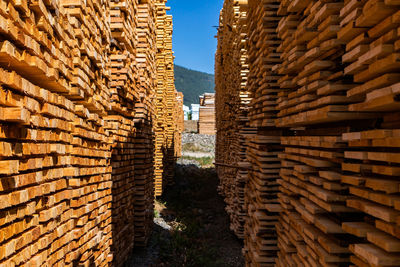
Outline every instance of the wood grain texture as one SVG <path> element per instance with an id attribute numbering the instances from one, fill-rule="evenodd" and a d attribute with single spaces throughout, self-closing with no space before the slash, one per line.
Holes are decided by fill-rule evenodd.
<path id="1" fill-rule="evenodd" d="M 222 146 L 216 157 L 225 165 L 217 168 L 233 226 L 236 218 L 244 219 L 246 265 L 251 266 L 398 266 L 399 218 L 399 131 L 400 127 L 399 84 L 399 2 L 382 0 L 305 1 L 269 0 L 226 1 L 221 14 L 216 58 L 217 110 L 217 142 Z M 237 114 L 243 114 L 242 120 L 255 130 L 248 136 L 231 134 L 231 128 L 242 131 L 233 123 Z M 239 113 L 239 82 L 243 83 L 250 99 L 246 113 Z M 237 54 L 245 53 L 246 72 L 241 72 Z M 246 166 L 241 184 L 234 183 L 241 166 Z M 244 209 L 233 208 L 232 203 L 242 203 L 242 196 L 232 192 L 244 192 Z M 241 165 L 237 155 L 247 160 Z M 241 46 L 231 45 L 241 41 Z"/>
<path id="2" fill-rule="evenodd" d="M 60 0 L 56 1 L 40 0 L 21 1 L 17 0 L 1 0 L 0 5 L 0 30 L 2 37 L 0 44 L 0 260 L 0 266 L 122 266 L 131 253 L 134 246 L 144 246 L 151 232 L 154 196 L 155 154 L 154 139 L 157 120 L 154 97 L 156 93 L 157 77 L 156 61 L 157 51 L 155 20 L 166 21 L 166 17 L 157 17 L 156 7 L 165 8 L 165 1 L 109 0 Z M 170 126 L 177 139 L 181 131 L 183 122 L 173 122 L 173 116 L 180 117 L 179 109 L 183 99 L 171 87 L 169 93 L 172 112 L 164 116 L 172 122 Z M 173 151 L 179 151 L 180 146 L 177 141 L 170 146 Z M 159 168 L 173 168 L 175 157 L 167 165 Z"/>

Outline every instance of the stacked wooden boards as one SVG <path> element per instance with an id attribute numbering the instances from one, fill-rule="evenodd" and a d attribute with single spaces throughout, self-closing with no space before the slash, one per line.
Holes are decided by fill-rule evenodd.
<path id="1" fill-rule="evenodd" d="M 341 229 L 358 238 L 348 247 L 351 253 L 350 260 L 353 265 L 390 266 L 400 266 L 400 237 L 398 233 L 400 222 L 399 192 L 397 188 L 399 181 L 398 171 L 399 167 L 397 159 L 399 152 L 398 148 L 399 114 L 400 109 L 397 92 L 400 66 L 398 61 L 399 49 L 400 3 L 396 1 L 361 1 L 357 4 L 346 0 L 340 12 L 341 23 L 337 38 L 346 44 L 342 61 L 345 66 L 344 73 L 352 78 L 353 86 L 346 91 L 346 96 L 360 98 L 358 102 L 347 106 L 349 111 L 355 113 L 367 113 L 377 118 L 373 127 L 351 128 L 351 131 L 342 135 L 342 139 L 346 144 L 342 166 L 342 183 L 349 186 L 349 196 L 345 204 L 360 213 L 356 219 L 343 224 Z"/>
<path id="2" fill-rule="evenodd" d="M 174 57 L 172 49 L 172 45 L 173 23 L 171 15 L 165 15 L 165 31 L 164 48 L 166 67 L 166 81 L 165 85 L 166 97 L 164 100 L 166 103 L 165 127 L 166 135 L 166 153 L 164 156 L 164 160 L 166 165 L 164 169 L 165 175 L 165 184 L 169 184 L 173 183 L 174 173 L 174 166 L 176 161 L 174 143 L 175 145 L 175 133 L 179 122 L 180 116 L 174 116 L 175 112 L 177 111 L 176 107 L 177 103 L 177 92 L 175 88 L 174 79 Z M 165 9 L 169 11 L 169 8 Z M 178 142 L 181 142 L 179 138 Z"/>
<path id="3" fill-rule="evenodd" d="M 253 97 L 249 115 L 250 125 L 257 128 L 257 134 L 249 139 L 246 153 L 251 165 L 245 191 L 246 197 L 245 251 L 247 266 L 399 266 L 400 240 L 398 233 L 400 222 L 398 199 L 398 143 L 400 127 L 400 109 L 397 90 L 400 66 L 397 61 L 400 6 L 396 0 L 297 1 L 249 0 L 247 14 L 247 46 L 249 69 L 247 86 Z M 217 58 L 217 72 L 222 73 L 233 67 L 219 63 Z M 217 90 L 230 82 L 216 75 Z M 216 136 L 230 137 L 229 131 L 220 126 Z M 221 116 L 217 108 L 217 119 Z M 234 167 L 223 172 L 234 171 Z"/>
<path id="4" fill-rule="evenodd" d="M 160 19 L 156 21 L 156 40 L 158 49 L 160 49 L 161 53 L 157 53 L 156 57 L 157 71 L 156 101 L 155 105 L 157 117 L 157 122 L 155 126 L 155 196 L 161 196 L 165 185 L 164 162 L 165 157 L 166 143 L 167 140 L 165 128 L 166 122 L 166 104 L 165 100 L 167 95 L 166 85 L 167 81 L 167 68 L 165 43 L 166 33 L 166 22 L 162 17 L 167 17 L 165 6 L 162 1 L 157 1 L 156 5 L 157 9 L 157 15 Z"/>
<path id="5" fill-rule="evenodd" d="M 135 237 L 135 246 L 146 246 L 152 229 L 152 222 L 154 213 L 153 209 L 154 185 L 154 174 L 155 170 L 154 161 L 155 146 L 154 141 L 155 135 L 154 130 L 154 126 L 156 122 L 154 102 L 156 82 L 156 56 L 157 52 L 155 29 L 155 20 L 157 20 L 155 1 L 139 1 L 138 8 L 138 35 L 137 60 L 141 90 L 139 95 L 141 100 L 135 103 L 135 115 L 134 119 L 137 130 L 134 143 L 135 155 L 134 165 L 135 171 L 135 185 L 136 189 L 135 200 Z"/>
<path id="6" fill-rule="evenodd" d="M 174 146 L 174 158 L 177 159 L 181 157 L 182 155 L 182 134 L 184 131 L 185 126 L 184 123 L 184 113 L 182 112 L 184 103 L 184 96 L 182 92 L 178 92 L 176 91 L 175 93 L 176 97 L 176 101 L 174 101 L 175 105 L 174 106 L 173 115 L 174 121 L 176 124 L 174 131 L 173 148 Z"/>
<path id="7" fill-rule="evenodd" d="M 370 211 L 362 201 L 368 200 L 370 187 L 363 188 L 362 177 L 375 178 L 362 168 L 357 161 L 367 159 L 368 142 L 363 143 L 357 137 L 358 132 L 373 129 L 396 127 L 396 115 L 392 116 L 393 124 L 384 124 L 386 115 L 374 111 L 386 111 L 366 108 L 371 102 L 367 103 L 366 93 L 374 92 L 373 105 L 380 105 L 379 97 L 383 96 L 371 90 L 383 88 L 396 82 L 394 71 L 398 71 L 391 59 L 395 54 L 390 49 L 390 43 L 397 39 L 389 34 L 390 30 L 397 26 L 392 20 L 392 16 L 399 8 L 389 1 L 361 1 L 305 1 L 298 4 L 282 1 L 279 10 L 283 17 L 278 32 L 281 37 L 291 36 L 283 40 L 281 48 L 283 62 L 278 70 L 291 82 L 286 91 L 280 95 L 277 127 L 302 127 L 281 140 L 286 150 L 281 156 L 285 167 L 281 171 L 281 189 L 280 200 L 284 208 L 278 227 L 280 253 L 277 262 L 280 267 L 295 264 L 333 266 L 347 266 L 351 264 L 359 266 L 395 266 L 399 264 L 395 254 L 389 255 L 382 248 L 394 240 L 380 238 L 377 247 L 375 239 L 370 245 L 372 238 L 367 238 L 368 227 L 374 224 L 373 216 L 368 216 Z M 374 162 L 364 162 L 368 168 L 374 168 Z M 386 178 L 383 170 L 380 179 L 390 178 L 390 173 Z M 379 192 L 371 192 L 379 195 L 380 187 L 374 187 Z M 396 195 L 387 197 L 393 202 Z M 348 148 L 352 140 L 353 150 Z M 358 196 L 365 199 L 358 200 L 353 197 Z M 387 108 L 392 104 L 383 104 Z"/>
<path id="8" fill-rule="evenodd" d="M 112 210 L 113 241 L 112 248 L 114 252 L 114 261 L 116 265 L 120 265 L 125 262 L 135 243 L 135 236 L 138 232 L 135 226 L 135 220 L 139 213 L 134 201 L 137 201 L 135 195 L 139 190 L 136 186 L 135 168 L 134 164 L 136 160 L 135 149 L 135 139 L 137 127 L 135 125 L 134 119 L 136 110 L 135 103 L 139 101 L 140 85 L 138 68 L 136 60 L 138 43 L 138 18 L 133 15 L 138 12 L 138 6 L 126 1 L 116 2 L 110 2 L 110 25 L 113 39 L 110 48 L 110 59 L 111 81 L 110 85 L 111 93 L 111 101 L 112 109 L 106 119 L 110 125 L 109 130 L 114 139 L 111 163 L 113 167 L 112 179 L 113 183 L 112 192 L 113 195 Z M 130 32 L 134 34 L 127 34 Z"/>
<path id="9" fill-rule="evenodd" d="M 205 93 L 205 94 L 199 97 L 200 106 L 199 113 L 199 134 L 211 135 L 215 135 L 216 131 L 215 127 L 215 94 L 213 93 Z"/>
<path id="10" fill-rule="evenodd" d="M 156 98 L 155 109 L 156 107 L 155 144 L 155 196 L 161 196 L 165 186 L 173 182 L 174 170 L 174 166 L 176 161 L 175 144 L 179 147 L 181 142 L 180 135 L 182 131 L 182 124 L 180 112 L 177 114 L 177 105 L 183 105 L 177 97 L 177 93 L 175 89 L 174 80 L 174 57 L 172 49 L 172 35 L 173 31 L 172 16 L 167 14 L 169 8 L 165 6 L 167 0 L 156 0 L 156 7 L 157 16 L 156 25 L 156 37 L 157 51 L 156 59 L 157 75 Z"/>
<path id="11" fill-rule="evenodd" d="M 269 0 L 271 1 L 248 1 L 248 39 L 249 70 L 247 88 L 253 95 L 249 115 L 250 125 L 256 128 L 256 135 L 249 140 L 247 151 L 247 157 L 251 165 L 248 182 L 245 189 L 246 199 L 246 209 L 248 216 L 245 226 L 245 248 L 244 248 L 246 263 L 252 266 L 273 266 L 278 249 L 277 242 L 277 237 L 275 225 L 278 220 L 278 213 L 280 209 L 278 202 L 278 181 L 281 164 L 278 156 L 282 149 L 280 142 L 282 131 L 275 127 L 275 120 L 277 116 L 277 99 L 281 89 L 278 84 L 280 76 L 277 72 L 276 66 L 281 60 L 277 51 L 281 42 L 277 35 L 276 30 L 280 18 L 278 15 L 279 1 Z"/>
<path id="12" fill-rule="evenodd" d="M 154 27 L 156 15 L 154 1 L 82 1 L 78 0 L 44 1 L 0 1 L 0 18 L 2 41 L 0 45 L 0 136 L 1 140 L 0 181 L 0 266 L 122 266 L 134 245 L 144 245 L 150 232 L 153 217 L 154 131 L 155 58 L 156 52 Z"/>
<path id="13" fill-rule="evenodd" d="M 280 251 L 277 265 L 284 266 L 291 264 L 349 266 L 349 253 L 348 246 L 352 239 L 341 229 L 341 224 L 354 216 L 354 210 L 345 206 L 347 196 L 346 187 L 340 183 L 340 165 L 343 158 L 343 142 L 340 134 L 347 131 L 346 122 L 330 125 L 326 123 L 350 119 L 354 116 L 363 118 L 365 114 L 354 114 L 346 113 L 346 104 L 356 100 L 348 97 L 342 93 L 349 87 L 349 79 L 344 76 L 341 60 L 343 53 L 343 44 L 336 38 L 339 27 L 339 14 L 344 2 L 336 1 L 313 1 L 297 4 L 281 1 L 278 13 L 283 16 L 276 31 L 282 40 L 280 50 L 282 62 L 277 71 L 284 77 L 279 81 L 282 89 L 286 90 L 279 95 L 279 112 L 276 124 L 281 127 L 301 126 L 306 128 L 294 130 L 289 136 L 282 137 L 284 152 L 280 155 L 282 163 L 279 200 L 284 208 L 277 225 Z"/>
<path id="14" fill-rule="evenodd" d="M 110 159 L 111 155 L 111 139 L 104 127 L 107 123 L 103 119 L 110 107 L 110 93 L 107 85 L 110 78 L 109 72 L 106 68 L 108 50 L 102 48 L 108 46 L 111 38 L 110 28 L 104 25 L 102 18 L 107 17 L 107 3 L 102 7 L 99 3 L 88 5 L 70 4 L 66 1 L 0 1 L 1 30 L 3 39 L 0 45 L 1 89 L 0 127 L 1 139 L 1 210 L 0 265 L 5 266 L 70 266 L 77 264 L 84 266 L 91 264 L 102 266 L 109 264 L 112 260 L 111 192 L 112 188 Z M 98 31 L 97 39 L 92 35 Z M 97 16 L 100 23 L 94 23 Z"/>
<path id="15" fill-rule="evenodd" d="M 244 225 L 246 216 L 244 198 L 244 188 L 248 178 L 248 169 L 249 164 L 246 158 L 247 139 L 254 134 L 254 129 L 249 127 L 248 113 L 249 105 L 251 98 L 250 93 L 246 91 L 247 75 L 248 70 L 247 59 L 247 50 L 245 49 L 246 39 L 246 6 L 233 1 L 225 1 L 221 12 L 218 33 L 218 46 L 215 58 L 216 91 L 215 98 L 216 122 L 217 135 L 216 136 L 216 168 L 218 176 L 220 180 L 219 192 L 223 196 L 226 203 L 226 210 L 230 216 L 231 224 L 231 229 L 240 238 L 244 239 Z"/>

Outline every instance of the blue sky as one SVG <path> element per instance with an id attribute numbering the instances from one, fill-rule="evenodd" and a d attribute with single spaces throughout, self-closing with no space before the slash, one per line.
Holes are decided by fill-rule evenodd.
<path id="1" fill-rule="evenodd" d="M 223 0 L 168 0 L 167 5 L 172 8 L 168 13 L 173 15 L 174 28 L 173 41 L 173 49 L 175 53 L 175 64 L 183 66 L 191 69 L 210 73 L 214 73 L 214 58 L 217 42 L 214 37 L 218 31 L 212 26 L 218 26 L 219 14 L 223 4 Z"/>

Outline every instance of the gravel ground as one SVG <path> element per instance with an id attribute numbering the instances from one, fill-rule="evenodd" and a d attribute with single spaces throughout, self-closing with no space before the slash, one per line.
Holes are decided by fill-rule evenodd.
<path id="1" fill-rule="evenodd" d="M 182 145 L 185 146 L 185 144 L 193 144 L 197 147 L 204 152 L 209 152 L 213 154 L 215 153 L 215 136 L 209 135 L 204 135 L 189 133 L 183 133 L 182 138 Z"/>

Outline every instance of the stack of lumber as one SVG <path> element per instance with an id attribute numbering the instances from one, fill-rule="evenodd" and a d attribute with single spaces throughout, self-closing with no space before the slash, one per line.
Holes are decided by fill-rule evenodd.
<path id="1" fill-rule="evenodd" d="M 349 247 L 352 253 L 350 260 L 352 264 L 362 266 L 399 266 L 400 262 L 400 237 L 398 233 L 400 216 L 400 198 L 398 173 L 399 137 L 399 117 L 396 113 L 396 129 L 378 129 L 347 133 L 343 134 L 343 139 L 347 144 L 344 154 L 345 160 L 342 164 L 343 174 L 341 178 L 343 184 L 346 184 L 349 188 L 350 195 L 347 200 L 347 207 L 353 208 L 359 212 L 358 216 L 342 224 L 342 230 L 357 237 Z"/>
<path id="2" fill-rule="evenodd" d="M 353 214 L 354 210 L 345 206 L 346 195 L 346 187 L 340 184 L 340 165 L 343 158 L 343 142 L 340 134 L 347 130 L 345 122 L 332 126 L 326 126 L 326 123 L 349 120 L 359 115 L 347 112 L 347 104 L 357 100 L 346 96 L 343 92 L 352 86 L 344 75 L 341 60 L 343 49 L 342 43 L 337 38 L 337 33 L 340 29 L 339 20 L 340 9 L 344 6 L 342 1 L 306 1 L 298 2 L 281 1 L 278 13 L 283 16 L 276 31 L 282 40 L 282 45 L 278 48 L 281 55 L 282 63 L 278 68 L 278 73 L 284 76 L 279 80 L 280 87 L 286 90 L 279 94 L 278 104 L 279 114 L 276 123 L 277 127 L 289 127 L 298 126 L 307 127 L 293 132 L 288 136 L 282 137 L 283 152 L 280 156 L 282 162 L 279 199 L 283 209 L 277 226 L 278 234 L 279 256 L 277 262 L 278 266 L 302 265 L 323 266 L 349 266 L 349 253 L 348 246 L 351 239 L 341 228 L 341 223 L 349 219 Z"/>
<path id="3" fill-rule="evenodd" d="M 166 15 L 169 8 L 165 6 L 167 0 L 157 0 L 156 5 L 157 9 L 156 34 L 157 53 L 156 57 L 157 71 L 156 102 L 155 106 L 156 110 L 155 140 L 155 196 L 161 196 L 166 185 L 172 183 L 174 174 L 174 166 L 176 161 L 175 152 L 175 146 L 176 142 L 181 143 L 180 138 L 177 142 L 175 132 L 178 128 L 179 121 L 177 119 L 181 116 L 175 116 L 177 101 L 177 97 L 174 82 L 174 67 L 173 63 L 174 59 L 172 48 L 172 36 L 173 28 L 171 15 Z"/>
<path id="4" fill-rule="evenodd" d="M 346 43 L 345 52 L 342 58 L 345 74 L 351 76 L 354 86 L 345 92 L 348 97 L 360 98 L 359 102 L 348 106 L 349 111 L 356 113 L 364 113 L 371 112 L 377 119 L 372 127 L 352 128 L 350 132 L 343 134 L 342 138 L 346 145 L 342 167 L 342 183 L 349 187 L 349 196 L 346 203 L 349 208 L 353 208 L 359 212 L 359 216 L 343 224 L 341 229 L 357 238 L 349 247 L 352 254 L 350 260 L 352 264 L 362 266 L 400 266 L 400 236 L 398 232 L 400 223 L 399 188 L 399 163 L 398 159 L 399 149 L 398 145 L 400 125 L 400 106 L 398 100 L 398 91 L 400 79 L 399 73 L 400 67 L 398 60 L 399 50 L 400 3 L 396 1 L 359 1 L 355 4 L 345 0 L 345 4 L 340 12 L 341 26 L 338 37 L 341 41 Z"/>
<path id="5" fill-rule="evenodd" d="M 175 139 L 175 132 L 177 128 L 178 118 L 177 116 L 174 116 L 177 100 L 176 96 L 177 92 L 175 88 L 174 77 L 174 57 L 172 49 L 173 20 L 171 15 L 167 15 L 164 17 L 165 23 L 165 27 L 164 48 L 166 68 L 166 97 L 164 100 L 166 103 L 165 127 L 166 135 L 166 154 L 164 155 L 165 159 L 165 184 L 169 184 L 173 183 L 174 173 L 175 168 L 174 167 L 176 162 L 174 145 Z M 170 10 L 167 7 L 166 10 Z M 182 108 L 180 112 L 182 112 Z"/>
<path id="6" fill-rule="evenodd" d="M 359 96 L 346 96 L 345 91 L 352 87 L 348 78 L 343 71 L 342 56 L 344 52 L 342 42 L 337 36 L 340 28 L 340 11 L 344 4 L 342 1 L 303 1 L 298 4 L 281 1 L 280 12 L 285 15 L 280 22 L 278 32 L 283 41 L 279 51 L 282 53 L 283 62 L 278 71 L 283 77 L 278 81 L 281 87 L 287 89 L 279 98 L 279 118 L 276 124 L 283 127 L 294 126 L 303 126 L 355 119 L 368 118 L 370 114 L 348 112 L 348 105 L 359 100 Z"/>
<path id="7" fill-rule="evenodd" d="M 200 102 L 199 117 L 199 134 L 211 135 L 215 135 L 216 133 L 215 122 L 215 94 L 211 93 L 205 93 L 205 94 L 199 97 Z"/>
<path id="8" fill-rule="evenodd" d="M 400 266 L 400 208 L 398 179 L 400 164 L 397 158 L 400 153 L 398 142 L 400 138 L 399 71 L 398 55 L 400 18 L 400 2 L 391 0 L 358 0 L 328 1 L 249 0 L 247 14 L 247 48 L 249 67 L 247 78 L 247 88 L 253 98 L 248 115 L 249 125 L 256 128 L 256 134 L 248 138 L 246 154 L 250 166 L 245 184 L 245 211 L 247 215 L 245 226 L 245 247 L 246 265 L 254 266 Z M 230 26 L 232 33 L 224 29 L 219 30 L 216 61 L 217 109 L 217 155 L 221 160 L 230 153 L 218 150 L 233 150 L 228 144 L 235 144 L 238 151 L 241 138 L 231 134 L 225 121 L 233 117 L 234 110 L 222 105 L 222 100 L 230 104 L 226 88 L 233 87 L 230 81 L 241 78 L 224 50 L 229 48 L 232 56 L 241 49 L 227 44 L 223 36 L 235 40 L 237 33 Z M 241 189 L 243 185 L 236 185 L 232 179 L 238 166 L 218 167 L 222 185 L 231 179 L 230 188 L 223 190 L 230 192 Z M 237 195 L 234 200 L 229 200 L 228 205 L 242 199 Z M 225 8 L 221 14 L 222 21 L 227 17 Z M 224 6 L 229 6 L 233 1 L 226 0 Z M 232 72 L 235 77 L 224 74 Z"/>
<path id="9" fill-rule="evenodd" d="M 107 46 L 112 34 L 101 18 L 96 25 L 94 17 L 103 18 L 107 16 L 107 4 L 69 5 L 68 1 L 1 1 L 0 10 L 1 29 L 3 40 L 0 45 L 0 77 L 1 83 L 0 120 L 1 150 L 0 173 L 1 185 L 0 266 L 37 266 L 108 265 L 112 259 L 110 247 L 112 242 L 111 221 L 111 167 L 108 160 L 111 156 L 110 138 L 104 127 L 106 123 L 102 118 L 109 108 L 108 72 L 105 68 L 107 61 Z M 99 33 L 94 39 L 93 32 Z"/>
<path id="10" fill-rule="evenodd" d="M 226 205 L 226 210 L 229 214 L 231 223 L 230 228 L 239 238 L 244 239 L 244 226 L 246 215 L 244 201 L 244 190 L 245 184 L 248 178 L 248 169 L 249 164 L 246 158 L 247 139 L 254 134 L 254 129 L 249 127 L 248 108 L 251 98 L 246 89 L 248 68 L 247 59 L 247 52 L 245 48 L 246 40 L 246 4 L 233 1 L 225 1 L 220 16 L 220 20 L 218 32 L 218 46 L 215 60 L 216 90 L 215 99 L 217 136 L 216 137 L 216 167 L 218 176 L 220 181 L 219 192 L 224 198 Z"/>
<path id="11" fill-rule="evenodd" d="M 281 131 L 266 130 L 263 133 L 258 130 L 257 134 L 250 139 L 247 150 L 247 157 L 252 166 L 249 172 L 249 177 L 245 187 L 245 205 L 248 218 L 245 225 L 245 248 L 244 248 L 246 263 L 251 266 L 272 266 L 275 259 L 277 248 L 277 238 L 275 226 L 278 220 L 278 213 L 281 209 L 277 199 L 278 189 L 278 185 L 277 181 L 279 174 L 281 164 L 278 155 L 281 150 L 280 139 Z"/>
<path id="12" fill-rule="evenodd" d="M 151 125 L 146 121 L 136 124 L 136 132 L 134 144 L 134 152 L 135 158 L 134 162 L 135 178 L 135 206 L 134 210 L 135 220 L 134 218 L 135 226 L 135 246 L 142 247 L 146 246 L 151 233 L 153 224 L 154 206 L 154 133 Z"/>
<path id="13" fill-rule="evenodd" d="M 279 199 L 283 209 L 277 226 L 279 238 L 279 258 L 276 262 L 278 266 L 304 265 L 341 266 L 349 266 L 349 253 L 348 246 L 352 239 L 341 229 L 341 223 L 345 222 L 355 216 L 353 209 L 346 207 L 347 187 L 340 183 L 340 165 L 343 160 L 343 151 L 345 146 L 340 133 L 347 130 L 347 128 L 334 127 L 336 128 L 322 128 L 297 131 L 295 136 L 288 136 L 282 137 L 282 143 L 285 147 L 285 151 L 281 154 L 282 162 Z"/>
<path id="14" fill-rule="evenodd" d="M 276 126 L 302 126 L 304 130 L 295 132 L 295 136 L 281 138 L 286 151 L 281 156 L 283 162 L 280 200 L 284 208 L 278 227 L 280 251 L 277 262 L 279 266 L 287 266 L 291 264 L 307 264 L 336 265 L 379 266 L 396 265 L 396 255 L 379 255 L 379 249 L 370 244 L 358 244 L 370 229 L 366 228 L 373 221 L 368 216 L 369 209 L 362 202 L 353 199 L 352 195 L 360 196 L 368 199 L 369 189 L 363 187 L 362 177 L 368 173 L 357 161 L 367 160 L 368 141 L 363 143 L 356 133 L 350 135 L 349 132 L 383 127 L 379 121 L 373 120 L 383 115 L 369 111 L 386 111 L 370 108 L 376 105 L 384 105 L 388 102 L 380 102 L 379 98 L 383 96 L 376 92 L 369 102 L 365 95 L 374 89 L 381 88 L 396 82 L 395 74 L 391 74 L 396 65 L 389 60 L 393 56 L 390 44 L 395 38 L 390 33 L 378 40 L 378 35 L 383 35 L 399 25 L 392 24 L 391 14 L 395 13 L 397 9 L 390 4 L 386 6 L 383 1 L 312 1 L 298 5 L 282 2 L 279 10 L 284 16 L 278 29 L 281 38 L 290 34 L 293 38 L 285 38 L 281 51 L 283 60 L 280 71 L 291 82 L 290 86 L 286 86 L 283 80 L 281 86 L 288 89 L 287 93 L 280 95 L 279 104 L 280 111 Z M 347 141 L 354 141 L 354 149 L 363 151 L 349 151 Z M 376 260 L 379 256 L 392 258 L 386 262 Z M 381 246 L 385 246 L 390 241 L 380 238 Z M 367 164 L 365 169 L 374 168 L 374 164 Z M 382 20 L 386 20 L 386 24 L 382 24 L 373 29 Z M 354 188 L 348 185 L 354 183 Z"/>
<path id="15" fill-rule="evenodd" d="M 134 149 L 135 145 L 134 143 L 136 131 L 135 124 L 133 120 L 135 113 L 134 105 L 138 98 L 138 73 L 136 65 L 136 52 L 134 49 L 137 45 L 137 18 L 133 16 L 137 11 L 138 7 L 129 1 L 110 1 L 110 26 L 113 38 L 110 48 L 110 63 L 111 79 L 110 88 L 112 109 L 106 118 L 109 123 L 109 130 L 113 137 L 113 146 L 111 164 L 113 168 L 112 177 L 113 184 L 112 189 L 113 199 L 111 207 L 112 211 L 112 219 L 113 239 L 112 248 L 114 252 L 114 263 L 119 266 L 126 261 L 134 245 L 136 231 L 134 222 L 136 210 L 135 207 L 135 177 L 134 166 L 135 158 Z M 132 31 L 134 34 L 127 34 Z"/>
<path id="16" fill-rule="evenodd" d="M 105 114 L 109 97 L 107 90 L 108 75 L 105 67 L 107 50 L 101 48 L 111 37 L 106 27 L 101 30 L 93 22 L 93 17 L 85 17 L 82 12 L 93 13 L 100 17 L 105 16 L 104 10 L 98 6 L 75 6 L 74 10 L 64 9 L 61 2 L 24 1 L 8 3 L 2 0 L 0 10 L 4 40 L 1 44 L 1 121 L 2 155 L 1 166 L 1 232 L 6 234 L 1 234 L 0 265 L 9 266 L 26 264 L 39 266 L 48 265 L 62 266 L 76 264 L 87 265 L 91 263 L 101 266 L 110 262 L 111 226 L 111 167 L 108 160 L 110 156 L 110 139 L 103 127 L 105 123 L 101 116 Z M 94 27 L 103 38 L 94 39 L 86 46 L 80 39 L 91 40 L 91 32 L 87 27 Z"/>
<path id="17" fill-rule="evenodd" d="M 153 200 L 154 196 L 154 131 L 155 115 L 154 100 L 156 81 L 156 77 L 155 58 L 156 54 L 155 33 L 155 20 L 157 19 L 155 11 L 155 1 L 139 1 L 137 17 L 138 17 L 137 25 L 138 39 L 136 51 L 136 59 L 139 76 L 139 94 L 140 100 L 135 102 L 135 115 L 133 119 L 135 122 L 136 132 L 134 144 L 134 155 L 135 187 L 136 191 L 135 196 L 135 246 L 143 247 L 146 246 L 151 233 L 153 224 L 154 206 Z"/>
<path id="18" fill-rule="evenodd" d="M 185 123 L 184 118 L 184 113 L 182 112 L 184 103 L 184 96 L 182 92 L 177 92 L 176 90 L 175 95 L 176 93 L 176 98 L 173 117 L 176 124 L 174 131 L 174 137 L 173 141 L 174 151 L 174 158 L 177 159 L 181 157 L 182 155 L 182 134 L 184 131 L 185 126 L 184 123 Z"/>
<path id="19" fill-rule="evenodd" d="M 167 112 L 166 105 L 167 89 L 166 91 L 167 76 L 166 72 L 167 70 L 165 41 L 166 35 L 165 23 L 166 11 L 164 1 L 157 1 L 156 6 L 157 17 L 156 24 L 156 44 L 160 52 L 156 54 L 157 74 L 156 99 L 155 107 L 156 111 L 157 121 L 155 125 L 155 196 L 161 196 L 164 188 L 165 174 L 164 175 L 165 154 L 167 138 L 166 135 L 166 116 Z"/>
<path id="20" fill-rule="evenodd" d="M 276 65 L 281 62 L 277 49 L 281 42 L 277 35 L 276 30 L 280 19 L 278 15 L 279 1 L 270 0 L 268 1 L 248 1 L 249 8 L 247 19 L 248 46 L 249 70 L 247 88 L 251 93 L 253 97 L 250 107 L 249 118 L 251 126 L 256 128 L 256 134 L 250 139 L 247 150 L 247 158 L 251 164 L 248 181 L 245 188 L 246 211 L 248 218 L 245 225 L 245 246 L 244 251 L 247 264 L 253 266 L 273 266 L 278 248 L 275 225 L 278 220 L 278 213 L 280 209 L 278 202 L 278 186 L 277 181 L 281 164 L 278 155 L 282 149 L 280 143 L 281 130 L 277 130 L 274 123 L 277 115 L 277 100 L 278 94 L 281 90 L 278 85 L 279 75 L 276 70 Z"/>
<path id="21" fill-rule="evenodd" d="M 50 1 L 46 0 L 31 0 L 27 1 L 3 0 L 0 4 L 0 27 L 3 40 L 0 44 L 0 156 L 0 266 L 122 266 L 135 245 L 144 245 L 150 233 L 153 215 L 154 185 L 154 133 L 155 115 L 154 100 L 156 79 L 155 6 L 154 1 L 126 1 L 96 0 L 91 1 L 71 0 Z"/>

